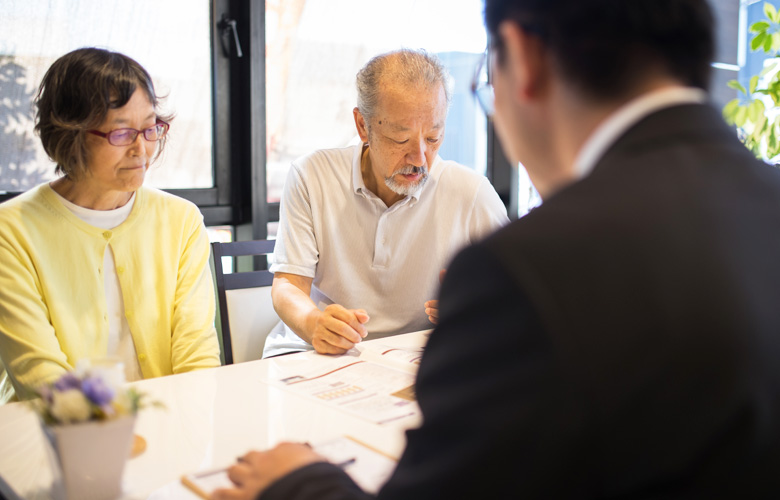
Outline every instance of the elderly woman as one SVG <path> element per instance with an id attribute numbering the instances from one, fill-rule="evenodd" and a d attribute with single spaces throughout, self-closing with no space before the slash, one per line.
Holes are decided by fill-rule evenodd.
<path id="1" fill-rule="evenodd" d="M 73 368 L 79 359 L 118 357 L 123 363 L 128 381 L 219 366 L 219 346 L 214 327 L 215 305 L 209 263 L 209 245 L 201 214 L 191 202 L 143 185 L 146 170 L 162 150 L 169 127 L 168 119 L 158 113 L 158 100 L 149 74 L 135 61 L 124 55 L 93 48 L 72 51 L 56 61 L 44 76 L 36 100 L 37 109 L 36 126 L 44 148 L 62 176 L 0 205 L 0 403 L 33 397 L 33 389 Z"/>

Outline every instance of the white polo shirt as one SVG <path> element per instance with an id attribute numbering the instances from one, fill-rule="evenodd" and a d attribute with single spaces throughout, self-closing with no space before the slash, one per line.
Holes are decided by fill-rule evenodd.
<path id="1" fill-rule="evenodd" d="M 271 272 L 289 273 L 313 278 L 311 297 L 320 310 L 335 302 L 349 309 L 366 309 L 371 319 L 366 325 L 369 339 L 432 328 L 423 309 L 425 301 L 437 298 L 440 272 L 461 248 L 480 239 L 508 222 L 506 209 L 492 186 L 485 177 L 457 163 L 436 158 L 430 169 L 428 182 L 422 188 L 388 208 L 380 198 L 366 188 L 360 170 L 362 145 L 318 151 L 292 162 L 285 185 L 280 208 L 280 222 Z M 313 348 L 281 323 L 270 334 L 265 344 L 264 357 Z"/>

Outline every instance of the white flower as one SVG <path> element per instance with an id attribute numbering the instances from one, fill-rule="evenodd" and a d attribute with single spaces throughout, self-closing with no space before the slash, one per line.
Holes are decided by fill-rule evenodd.
<path id="1" fill-rule="evenodd" d="M 113 389 L 115 393 L 120 393 L 126 382 L 124 370 L 124 365 L 118 358 L 112 357 L 105 357 L 101 358 L 90 358 L 80 359 L 77 363 L 74 372 L 77 377 L 82 380 L 91 376 L 101 378 L 106 385 Z"/>
<path id="2" fill-rule="evenodd" d="M 115 394 L 122 392 L 122 390 L 126 382 L 123 365 L 120 364 L 115 367 L 92 367 L 87 373 L 87 375 L 102 379 L 105 384 L 112 389 Z"/>
<path id="3" fill-rule="evenodd" d="M 52 416 L 62 423 L 79 422 L 85 421 L 89 419 L 91 415 L 91 409 L 88 400 L 80 390 L 76 389 L 69 389 L 61 392 L 57 391 L 53 391 L 53 399 L 50 410 Z"/>

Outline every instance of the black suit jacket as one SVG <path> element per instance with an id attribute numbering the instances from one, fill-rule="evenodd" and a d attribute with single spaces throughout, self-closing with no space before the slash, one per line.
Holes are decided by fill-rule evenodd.
<path id="1" fill-rule="evenodd" d="M 429 340 L 418 375 L 417 392 L 424 419 L 422 427 L 408 432 L 408 445 L 394 474 L 378 496 L 383 499 L 529 498 L 780 498 L 780 172 L 755 160 L 710 106 L 684 105 L 659 111 L 637 123 L 611 147 L 588 177 L 560 191 L 527 216 L 460 254 L 449 267 L 440 295 L 441 321 Z M 363 495 L 342 472 L 326 464 L 305 467 L 273 485 L 262 498 L 359 498 Z"/>

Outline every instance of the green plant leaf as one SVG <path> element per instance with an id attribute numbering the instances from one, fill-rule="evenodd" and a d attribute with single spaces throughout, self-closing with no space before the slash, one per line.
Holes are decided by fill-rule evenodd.
<path id="1" fill-rule="evenodd" d="M 756 106 L 757 112 L 759 115 L 765 118 L 766 116 L 766 107 L 763 101 L 759 100 L 754 101 L 754 102 Z"/>
<path id="2" fill-rule="evenodd" d="M 746 90 L 739 81 L 735 80 L 729 80 L 731 81 L 727 82 L 727 86 L 740 92 L 744 94 L 748 94 Z"/>
<path id="3" fill-rule="evenodd" d="M 776 72 L 772 73 L 771 70 L 777 68 L 777 64 L 768 63 L 767 67 L 772 69 L 768 72 L 769 79 L 768 80 L 767 87 L 769 87 L 773 85 L 776 85 L 779 81 L 780 83 L 780 72 L 774 71 Z"/>
<path id="4" fill-rule="evenodd" d="M 749 95 L 753 96 L 751 95 L 755 92 L 757 87 L 759 76 L 755 75 L 750 79 L 749 84 Z"/>
<path id="5" fill-rule="evenodd" d="M 754 141 L 753 141 L 748 137 L 747 137 L 743 139 L 744 144 L 748 150 L 750 150 L 756 157 L 760 158 L 760 153 L 759 155 L 758 149 Z"/>
<path id="6" fill-rule="evenodd" d="M 768 74 L 774 71 L 777 66 L 778 62 L 777 56 L 771 58 L 765 59 L 765 64 L 761 71 L 759 72 L 759 76 L 763 77 Z"/>
<path id="7" fill-rule="evenodd" d="M 752 24 L 749 29 L 752 32 L 756 32 L 756 33 L 760 32 L 765 31 L 770 27 L 769 23 L 765 21 L 759 21 Z"/>
<path id="8" fill-rule="evenodd" d="M 766 121 L 759 126 L 754 126 L 749 136 L 752 144 L 754 144 L 759 147 L 763 137 L 768 136 L 766 128 Z"/>
<path id="9" fill-rule="evenodd" d="M 769 3 L 770 2 L 765 2 L 763 6 L 764 13 L 767 18 L 771 21 L 776 22 L 778 21 L 777 16 L 777 11 L 773 4 Z"/>
<path id="10" fill-rule="evenodd" d="M 759 127 L 758 126 L 752 135 L 751 142 L 751 149 L 758 159 L 762 159 L 768 155 L 774 156 L 777 154 L 772 152 L 777 150 L 780 145 L 776 128 L 773 124 L 769 122 L 764 114 Z"/>
<path id="11" fill-rule="evenodd" d="M 734 123 L 734 118 L 736 114 L 737 110 L 739 106 L 739 99 L 733 99 L 726 104 L 722 110 L 722 114 L 726 122 L 733 125 Z"/>
<path id="12" fill-rule="evenodd" d="M 777 32 L 770 35 L 771 39 L 771 50 L 776 51 L 780 48 L 780 33 L 778 32 Z"/>
<path id="13" fill-rule="evenodd" d="M 738 107 L 734 115 L 734 122 L 736 126 L 740 127 L 744 126 L 747 119 L 747 106 L 738 106 Z"/>
<path id="14" fill-rule="evenodd" d="M 751 50 L 755 51 L 762 48 L 768 36 L 766 32 L 761 32 L 754 37 L 751 42 Z"/>
<path id="15" fill-rule="evenodd" d="M 762 137 L 768 133 L 767 129 L 770 125 L 765 115 L 761 114 L 756 118 L 753 132 L 753 136 L 756 142 L 760 142 Z"/>
<path id="16" fill-rule="evenodd" d="M 761 113 L 760 105 L 761 101 L 759 100 L 755 100 L 748 105 L 748 109 L 747 116 L 749 121 L 756 123 L 758 120 Z"/>
<path id="17" fill-rule="evenodd" d="M 780 81 L 776 79 L 778 75 L 774 75 L 774 77 L 767 84 L 765 89 L 759 92 L 769 96 L 772 98 L 774 104 L 777 104 L 780 97 Z"/>
<path id="18" fill-rule="evenodd" d="M 772 157 L 777 156 L 778 147 L 778 143 L 777 136 L 773 127 L 769 131 L 767 138 L 767 157 Z"/>

